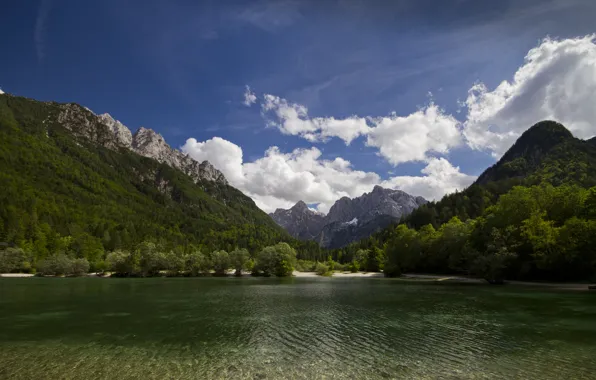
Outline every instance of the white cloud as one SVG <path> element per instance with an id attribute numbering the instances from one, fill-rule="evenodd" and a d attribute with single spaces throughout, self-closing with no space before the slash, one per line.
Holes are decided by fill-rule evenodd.
<path id="1" fill-rule="evenodd" d="M 431 159 L 427 167 L 421 171 L 425 176 L 393 177 L 383 182 L 377 173 L 355 170 L 350 162 L 340 157 L 330 160 L 321 159 L 321 150 L 314 147 L 307 149 L 296 149 L 289 153 L 282 153 L 278 147 L 270 147 L 263 157 L 251 162 L 242 162 L 242 148 L 221 138 L 216 137 L 204 142 L 198 142 L 194 139 L 188 139 L 182 150 L 198 161 L 208 160 L 228 178 L 230 184 L 254 199 L 257 205 L 266 212 L 271 212 L 278 208 L 289 208 L 301 199 L 310 204 L 318 204 L 317 210 L 326 213 L 336 200 L 344 196 L 355 197 L 372 190 L 375 185 L 379 184 L 386 187 L 399 188 L 414 195 L 421 195 L 430 199 L 436 199 L 448 192 L 463 188 L 475 178 L 461 173 L 444 159 Z"/>
<path id="2" fill-rule="evenodd" d="M 284 134 L 300 136 L 312 142 L 324 142 L 333 137 L 337 137 L 341 139 L 348 145 L 359 136 L 367 136 L 366 145 L 378 148 L 381 156 L 394 165 L 410 161 L 424 161 L 428 159 L 427 152 L 448 153 L 450 149 L 459 145 L 462 140 L 458 122 L 453 116 L 445 114 L 439 107 L 432 103 L 416 112 L 404 117 L 395 114 L 385 117 L 363 117 L 353 116 L 343 119 L 332 117 L 308 118 L 308 108 L 299 104 L 290 103 L 285 99 L 267 93 L 261 106 L 264 115 L 271 113 L 275 114 L 277 121 L 269 121 L 269 125 L 275 126 Z"/>
<path id="3" fill-rule="evenodd" d="M 450 115 L 446 115 L 436 104 L 432 103 L 426 107 L 416 112 L 404 117 L 393 115 L 389 117 L 380 117 L 373 120 L 375 127 L 369 130 L 366 145 L 379 148 L 379 154 L 389 162 L 394 165 L 410 161 L 424 161 L 428 159 L 427 152 L 432 151 L 445 154 L 452 148 L 458 146 L 461 142 L 461 134 L 458 128 L 459 122 Z"/>
<path id="4" fill-rule="evenodd" d="M 461 173 L 459 167 L 455 167 L 448 161 L 444 158 L 431 158 L 428 162 L 427 166 L 420 171 L 425 176 L 399 176 L 393 177 L 381 183 L 383 187 L 400 189 L 410 194 L 421 196 L 428 200 L 439 200 L 445 195 L 465 188 L 471 184 L 477 177 Z"/>
<path id="5" fill-rule="evenodd" d="M 354 116 L 344 119 L 335 119 L 334 117 L 322 118 L 308 118 L 308 108 L 300 104 L 290 103 L 285 99 L 269 94 L 265 94 L 262 106 L 263 115 L 271 112 L 275 114 L 278 122 L 270 121 L 269 124 L 275 126 L 284 134 L 300 136 L 312 142 L 321 141 L 325 141 L 332 137 L 337 137 L 341 139 L 348 145 L 357 137 L 368 132 L 369 128 L 366 123 L 366 119 Z"/>
<path id="6" fill-rule="evenodd" d="M 252 104 L 256 103 L 257 99 L 257 97 L 254 92 L 253 93 L 248 85 L 247 84 L 245 88 L 244 99 L 243 104 L 250 107 Z"/>
<path id="7" fill-rule="evenodd" d="M 464 134 L 470 146 L 475 149 L 491 151 L 495 157 L 499 157 L 511 146 L 524 130 L 541 120 L 552 119 L 562 123 L 578 137 L 587 138 L 596 135 L 596 35 L 560 40 L 546 38 L 536 47 L 529 51 L 522 66 L 515 73 L 512 82 L 504 81 L 491 92 L 483 83 L 478 83 L 469 90 L 466 102 L 468 114 L 464 129 Z"/>
<path id="8" fill-rule="evenodd" d="M 4 92 L 0 87 L 0 94 L 4 94 Z"/>
<path id="9" fill-rule="evenodd" d="M 207 160 L 223 173 L 231 183 L 238 183 L 242 181 L 243 177 L 242 171 L 243 153 L 241 148 L 235 144 L 219 137 L 215 137 L 204 142 L 199 142 L 193 138 L 189 138 L 181 149 L 184 152 L 188 154 L 197 161 L 200 162 Z"/>

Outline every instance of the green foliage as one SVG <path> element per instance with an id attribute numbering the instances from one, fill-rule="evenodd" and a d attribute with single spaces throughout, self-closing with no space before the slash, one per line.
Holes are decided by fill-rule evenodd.
<path id="1" fill-rule="evenodd" d="M 211 252 L 211 261 L 216 275 L 225 275 L 227 271 L 231 265 L 229 254 L 223 250 L 218 251 Z"/>
<path id="2" fill-rule="evenodd" d="M 197 276 L 201 274 L 208 274 L 211 268 L 211 263 L 210 259 L 199 251 L 195 251 L 186 257 L 185 269 L 193 276 Z"/>
<path id="3" fill-rule="evenodd" d="M 396 276 L 408 271 L 472 274 L 486 279 L 492 283 L 498 283 L 507 278 L 526 280 L 589 280 L 596 276 L 596 222 L 593 218 L 583 220 L 582 216 L 589 215 L 591 205 L 588 201 L 594 190 L 566 185 L 557 187 L 547 184 L 529 187 L 515 187 L 500 197 L 496 204 L 487 208 L 480 217 L 463 222 L 455 216 L 436 230 L 430 225 L 424 226 L 417 231 L 402 223 L 390 233 L 388 241 L 385 245 L 386 261 L 384 272 L 386 276 Z"/>
<path id="4" fill-rule="evenodd" d="M 30 264 L 28 261 L 27 255 L 25 253 L 22 249 L 10 247 L 0 251 L 0 273 L 8 273 L 21 271 L 26 269 L 30 269 Z"/>
<path id="5" fill-rule="evenodd" d="M 37 272 L 42 275 L 52 275 L 56 276 L 67 275 L 81 275 L 88 272 L 89 264 L 86 259 L 78 259 L 74 260 L 63 254 L 57 254 L 48 257 L 37 263 Z"/>
<path id="6" fill-rule="evenodd" d="M 229 253 L 231 266 L 235 269 L 235 275 L 238 276 L 242 275 L 242 271 L 248 269 L 249 259 L 250 261 L 250 256 L 248 250 L 244 249 L 238 249 L 238 248 Z"/>
<path id="7" fill-rule="evenodd" d="M 347 268 L 350 272 L 355 273 L 359 271 L 360 269 L 360 264 L 359 262 L 354 260 L 355 261 L 353 261 L 349 263 Z"/>
<path id="8" fill-rule="evenodd" d="M 70 274 L 74 275 L 75 276 L 81 276 L 89 272 L 90 265 L 86 258 L 79 258 L 72 260 L 72 262 Z"/>
<path id="9" fill-rule="evenodd" d="M 281 277 L 291 276 L 293 271 L 296 260 L 296 251 L 286 243 L 279 243 L 277 245 L 266 247 L 257 255 L 255 266 L 253 270 L 253 274 L 262 275 L 267 277 L 273 275 Z"/>
<path id="10" fill-rule="evenodd" d="M 315 272 L 316 272 L 317 275 L 324 276 L 331 276 L 333 271 L 329 268 L 329 266 L 322 263 L 317 263 Z"/>
<path id="11" fill-rule="evenodd" d="M 131 275 L 135 273 L 136 269 L 133 264 L 131 258 L 130 252 L 119 250 L 108 253 L 106 260 L 108 269 L 111 271 L 124 275 Z"/>

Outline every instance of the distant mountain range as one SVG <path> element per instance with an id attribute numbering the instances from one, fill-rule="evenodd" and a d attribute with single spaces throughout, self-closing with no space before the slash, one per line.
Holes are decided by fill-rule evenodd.
<path id="1" fill-rule="evenodd" d="M 275 221 L 293 236 L 299 239 L 316 241 L 322 246 L 328 248 L 338 248 L 357 240 L 364 238 L 409 214 L 414 210 L 427 202 L 424 198 L 413 196 L 399 190 L 385 189 L 376 185 L 373 190 L 353 199 L 343 197 L 334 203 L 328 214 L 324 215 L 309 209 L 303 201 L 299 201 L 296 205 L 289 209 L 278 209 L 270 215 Z"/>

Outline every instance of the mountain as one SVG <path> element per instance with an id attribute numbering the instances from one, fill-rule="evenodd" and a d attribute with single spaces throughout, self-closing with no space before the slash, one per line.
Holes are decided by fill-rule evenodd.
<path id="1" fill-rule="evenodd" d="M 351 242 L 365 237 L 411 213 L 415 209 L 426 202 L 425 198 L 412 196 L 400 190 L 385 189 L 376 185 L 373 190 L 353 199 L 343 197 L 335 202 L 326 217 L 309 209 L 304 202 L 300 201 L 289 210 L 277 209 L 274 213 L 270 214 L 274 220 L 296 238 L 314 240 L 324 247 L 333 248 L 341 247 Z"/>
<path id="2" fill-rule="evenodd" d="M 274 221 L 295 237 L 302 240 L 314 240 L 325 224 L 325 219 L 324 215 L 309 209 L 307 205 L 302 201 L 299 201 L 298 203 L 288 210 L 278 208 L 275 212 L 270 214 Z"/>
<path id="3" fill-rule="evenodd" d="M 88 109 L 77 104 L 70 103 L 58 106 L 59 110 L 57 121 L 65 128 L 71 131 L 73 135 L 101 145 L 109 149 L 116 150 L 120 148 L 128 149 L 142 156 L 154 159 L 159 162 L 166 164 L 185 173 L 196 182 L 203 180 L 213 181 L 228 185 L 228 183 L 224 176 L 207 161 L 199 163 L 187 155 L 169 146 L 161 135 L 152 130 L 141 127 L 133 135 L 128 128 L 108 114 L 96 115 Z"/>
<path id="4" fill-rule="evenodd" d="M 557 186 L 565 184 L 576 185 L 586 188 L 596 186 L 596 139 L 584 140 L 576 138 L 562 124 L 552 121 L 542 121 L 527 129 L 498 162 L 484 171 L 473 184 L 463 191 L 450 194 L 437 202 L 430 202 L 414 210 L 404 221 L 410 228 L 419 229 L 430 223 L 436 229 L 456 216 L 463 221 L 481 216 L 487 208 L 495 204 L 501 195 L 506 193 L 516 186 L 533 186 L 544 182 Z M 388 239 L 395 225 L 392 226 L 380 231 L 369 239 L 365 239 L 358 243 L 362 247 L 368 247 L 373 239 L 380 245 Z"/>
<path id="5" fill-rule="evenodd" d="M 115 249 L 133 249 L 142 240 L 154 240 L 174 249 L 188 249 L 192 246 L 205 250 L 245 247 L 254 252 L 265 246 L 281 241 L 296 242 L 248 197 L 228 184 L 224 176 L 207 161 L 200 163 L 168 145 L 160 134 L 142 127 L 134 133 L 107 114 L 97 115 L 80 105 L 37 101 L 5 94 L 0 96 L 0 227 L 0 241 L 15 243 L 42 258 L 67 246 L 79 257 L 86 257 L 92 263 L 108 251 Z"/>

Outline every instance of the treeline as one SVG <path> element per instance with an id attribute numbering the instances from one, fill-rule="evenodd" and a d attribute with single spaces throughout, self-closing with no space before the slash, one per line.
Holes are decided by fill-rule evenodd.
<path id="1" fill-rule="evenodd" d="M 182 276 L 227 275 L 229 270 L 234 270 L 235 275 L 239 276 L 245 271 L 249 271 L 254 275 L 268 277 L 274 275 L 278 277 L 291 276 L 297 264 L 296 251 L 286 243 L 281 243 L 266 247 L 252 256 L 246 248 L 235 249 L 230 252 L 223 250 L 216 250 L 206 254 L 198 250 L 187 253 L 172 250 L 168 251 L 153 242 L 143 242 L 133 251 L 117 250 L 110 252 L 99 261 L 94 263 L 94 272 L 112 272 L 113 276 L 130 277 Z M 82 275 L 89 272 L 91 263 L 85 258 L 76 258 L 63 253 L 54 254 L 33 263 L 32 256 L 19 248 L 10 247 L 0 250 L 0 273 L 25 272 L 57 276 L 65 275 L 70 276 Z"/>
<path id="2" fill-rule="evenodd" d="M 387 276 L 396 276 L 406 272 L 447 273 L 472 275 L 484 278 L 491 282 L 500 282 L 505 279 L 568 281 L 596 280 L 596 187 L 588 189 L 571 185 L 555 187 L 549 184 L 527 187 L 517 186 L 499 198 L 495 204 L 486 208 L 479 217 L 462 221 L 457 215 L 436 229 L 431 223 L 417 229 L 401 224 L 387 232 L 382 243 L 374 239 L 352 245 L 334 253 L 343 262 L 363 262 L 362 256 L 367 257 L 366 262 L 383 262 L 383 270 Z"/>

